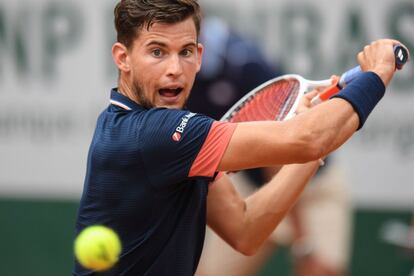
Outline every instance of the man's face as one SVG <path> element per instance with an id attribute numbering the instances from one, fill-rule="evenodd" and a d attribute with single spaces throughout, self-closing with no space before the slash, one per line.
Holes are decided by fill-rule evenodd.
<path id="1" fill-rule="evenodd" d="M 197 37 L 195 25 L 191 17 L 186 20 L 175 24 L 168 24 L 154 23 L 149 29 L 143 28 L 138 37 L 134 42 L 132 47 L 128 51 L 128 61 L 130 65 L 129 80 L 129 85 L 134 96 L 139 103 L 145 107 L 149 108 L 154 107 L 183 108 L 190 94 L 191 89 L 193 85 L 196 73 L 200 70 L 202 50 L 202 45 L 197 43 Z"/>

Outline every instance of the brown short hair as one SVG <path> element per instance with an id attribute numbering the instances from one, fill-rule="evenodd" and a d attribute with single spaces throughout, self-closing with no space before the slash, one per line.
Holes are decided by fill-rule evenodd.
<path id="1" fill-rule="evenodd" d="M 181 22 L 192 16 L 196 27 L 197 35 L 199 34 L 200 28 L 201 14 L 199 5 L 196 0 L 121 0 L 116 6 L 114 11 L 115 21 L 115 26 L 117 33 L 117 41 L 123 44 L 127 47 L 131 46 L 134 40 L 139 34 L 140 31 L 145 27 L 148 29 L 153 23 L 164 23 L 171 24 Z"/>

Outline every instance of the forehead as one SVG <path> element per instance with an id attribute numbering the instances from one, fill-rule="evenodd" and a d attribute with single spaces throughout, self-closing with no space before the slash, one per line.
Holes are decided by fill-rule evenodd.
<path id="1" fill-rule="evenodd" d="M 195 24 L 191 17 L 183 21 L 176 23 L 169 24 L 156 22 L 148 28 L 143 28 L 134 43 L 145 44 L 151 41 L 157 41 L 168 44 L 172 43 L 176 44 L 193 42 L 197 42 L 197 33 Z"/>

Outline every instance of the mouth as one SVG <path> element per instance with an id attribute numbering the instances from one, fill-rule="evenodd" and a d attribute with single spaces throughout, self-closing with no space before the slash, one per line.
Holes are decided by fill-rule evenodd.
<path id="1" fill-rule="evenodd" d="M 164 86 L 158 90 L 160 103 L 160 106 L 177 108 L 181 108 L 183 104 L 183 99 L 185 98 L 181 95 L 183 95 L 185 90 L 183 86 L 177 84 L 175 85 Z"/>
<path id="2" fill-rule="evenodd" d="M 159 93 L 162 97 L 169 98 L 174 98 L 178 96 L 183 90 L 182 86 L 177 88 L 165 88 L 159 89 Z"/>

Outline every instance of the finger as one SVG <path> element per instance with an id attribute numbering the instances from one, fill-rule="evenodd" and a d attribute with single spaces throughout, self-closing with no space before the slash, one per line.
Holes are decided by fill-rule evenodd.
<path id="1" fill-rule="evenodd" d="M 393 46 L 397 45 L 401 45 L 405 47 L 399 40 L 392 39 L 386 38 L 388 39 L 382 39 L 378 40 L 381 41 L 392 44 Z"/>
<path id="2" fill-rule="evenodd" d="M 321 91 L 319 91 L 316 89 L 315 89 L 311 91 L 306 94 L 305 97 L 310 100 L 319 94 Z"/>

